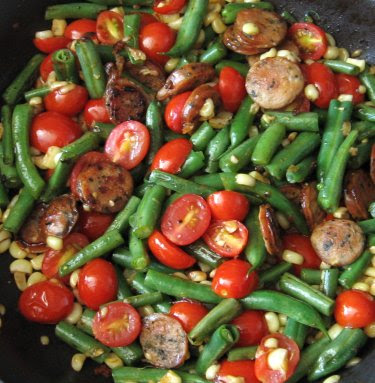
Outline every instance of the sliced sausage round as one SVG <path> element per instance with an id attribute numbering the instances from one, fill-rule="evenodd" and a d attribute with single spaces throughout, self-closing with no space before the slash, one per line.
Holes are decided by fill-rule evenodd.
<path id="1" fill-rule="evenodd" d="M 300 94 L 304 87 L 304 77 L 298 65 L 283 57 L 273 57 L 261 60 L 255 63 L 249 70 L 246 80 L 246 88 L 248 93 L 252 98 L 256 102 L 262 107 L 266 109 L 279 109 L 284 107 L 293 102 L 296 97 Z"/>
<path id="2" fill-rule="evenodd" d="M 284 184 L 286 185 L 281 185 L 279 189 L 286 198 L 294 203 L 298 206 L 300 205 L 301 199 L 301 186 L 298 184 Z"/>
<path id="3" fill-rule="evenodd" d="M 345 201 L 345 205 L 353 218 L 358 219 L 367 219 L 369 215 L 368 208 L 371 202 L 375 201 L 375 186 L 370 177 L 365 171 L 360 169 L 360 170 L 349 171 L 346 176 L 345 181 L 345 187 L 344 191 Z"/>
<path id="4" fill-rule="evenodd" d="M 316 187 L 316 183 L 305 183 L 302 188 L 300 198 L 302 210 L 310 230 L 312 230 L 323 221 L 326 215 L 324 211 L 320 207 L 317 200 L 318 194 Z"/>
<path id="5" fill-rule="evenodd" d="M 143 65 L 135 65 L 129 62 L 125 63 L 125 70 L 134 78 L 143 84 L 151 89 L 156 92 L 164 85 L 165 81 L 165 74 L 163 70 L 156 64 L 155 64 L 150 61 L 146 61 Z"/>
<path id="6" fill-rule="evenodd" d="M 259 218 L 260 226 L 265 245 L 268 253 L 272 255 L 280 255 L 283 250 L 283 244 L 281 239 L 280 228 L 273 209 L 269 204 L 264 204 L 260 206 L 258 218 Z"/>
<path id="7" fill-rule="evenodd" d="M 154 314 L 144 317 L 142 331 L 140 335 L 140 341 L 145 357 L 149 363 L 160 368 L 173 368 L 181 366 L 188 357 L 188 341 L 187 336 L 180 322 L 176 319 L 164 314 Z"/>
<path id="8" fill-rule="evenodd" d="M 101 161 L 92 164 L 88 164 L 82 169 L 77 178 L 77 192 L 80 200 L 92 210 L 99 213 L 115 213 L 119 211 L 124 207 L 132 193 L 133 189 L 133 180 L 131 174 L 121 166 L 113 162 Z"/>
<path id="9" fill-rule="evenodd" d="M 36 206 L 31 214 L 23 225 L 19 233 L 19 239 L 27 245 L 41 245 L 45 244 L 46 237 L 42 225 L 43 217 L 47 207 L 47 205 L 42 203 Z"/>
<path id="10" fill-rule="evenodd" d="M 311 236 L 311 242 L 318 256 L 326 263 L 333 266 L 344 266 L 352 263 L 361 255 L 364 249 L 365 241 L 365 237 L 362 230 L 354 221 L 342 219 L 336 219 L 323 222 L 315 228 Z"/>
<path id="11" fill-rule="evenodd" d="M 178 94 L 195 88 L 200 85 L 210 81 L 216 77 L 216 73 L 214 69 L 210 64 L 204 63 L 189 63 L 180 68 L 173 71 L 169 76 L 162 87 L 160 89 L 157 94 L 157 99 L 161 101 Z"/>

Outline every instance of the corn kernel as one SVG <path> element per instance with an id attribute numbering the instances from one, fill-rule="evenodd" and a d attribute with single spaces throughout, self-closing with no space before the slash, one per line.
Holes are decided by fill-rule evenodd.
<path id="1" fill-rule="evenodd" d="M 353 100 L 353 95 L 349 94 L 341 94 L 340 96 L 339 94 L 338 101 L 343 102 L 352 102 Z"/>
<path id="2" fill-rule="evenodd" d="M 276 48 L 271 48 L 270 50 L 266 52 L 261 55 L 260 56 L 260 60 L 262 60 L 268 58 L 272 58 L 277 56 L 277 52 Z"/>
<path id="3" fill-rule="evenodd" d="M 31 274 L 33 270 L 30 261 L 29 261 L 25 259 L 17 259 L 10 264 L 10 272 L 12 273 L 19 272 L 29 274 Z"/>
<path id="4" fill-rule="evenodd" d="M 48 336 L 43 335 L 43 336 L 40 337 L 40 343 L 45 346 L 49 344 L 50 342 L 50 340 Z"/>
<path id="5" fill-rule="evenodd" d="M 329 46 L 334 47 L 332 46 L 336 46 L 336 42 L 334 38 L 330 33 L 326 33 L 327 41 Z"/>
<path id="6" fill-rule="evenodd" d="M 335 46 L 329 46 L 327 49 L 326 53 L 324 54 L 324 58 L 330 60 L 334 60 L 338 58 L 339 54 L 339 49 Z"/>
<path id="7" fill-rule="evenodd" d="M 264 346 L 267 348 L 276 348 L 274 349 L 278 348 L 278 340 L 275 338 L 269 338 L 264 342 Z"/>
<path id="8" fill-rule="evenodd" d="M 343 61 L 345 61 L 349 58 L 349 54 L 347 50 L 348 49 L 343 48 L 339 48 L 339 54 L 338 58 Z"/>
<path id="9" fill-rule="evenodd" d="M 375 279 L 375 267 L 369 267 L 365 270 L 364 274 L 367 276 L 374 277 Z"/>
<path id="10" fill-rule="evenodd" d="M 172 58 L 168 60 L 164 67 L 164 68 L 167 73 L 171 73 L 177 66 L 180 60 L 179 58 Z"/>
<path id="11" fill-rule="evenodd" d="M 52 236 L 48 236 L 46 240 L 46 242 L 47 246 L 54 250 L 58 250 L 56 251 L 62 250 L 63 246 L 63 240 L 60 238 Z"/>
<path id="12" fill-rule="evenodd" d="M 328 333 L 329 337 L 333 340 L 339 336 L 343 329 L 343 327 L 336 323 L 333 326 L 332 325 L 328 331 Z"/>
<path id="13" fill-rule="evenodd" d="M 345 219 L 349 218 L 349 216 L 348 211 L 346 207 L 341 207 L 337 209 L 333 214 L 334 217 L 340 219 Z"/>
<path id="14" fill-rule="evenodd" d="M 77 302 L 75 302 L 73 306 L 73 308 L 69 315 L 64 320 L 71 324 L 75 324 L 78 323 L 81 318 L 83 310 L 81 304 Z"/>
<path id="15" fill-rule="evenodd" d="M 251 187 L 255 186 L 256 182 L 256 180 L 251 176 L 247 174 L 243 174 L 239 173 L 241 174 L 237 174 L 235 178 L 236 183 L 240 185 L 243 185 Z"/>
<path id="16" fill-rule="evenodd" d="M 289 250 L 284 250 L 282 255 L 282 259 L 287 262 L 298 265 L 302 265 L 304 261 L 304 259 L 302 255 L 296 252 Z"/>
<path id="17" fill-rule="evenodd" d="M 258 26 L 254 23 L 250 22 L 246 23 L 242 26 L 242 32 L 246 34 L 251 36 L 259 34 L 260 31 Z"/>
<path id="18" fill-rule="evenodd" d="M 322 382 L 324 383 L 338 383 L 340 380 L 340 375 L 335 375 L 331 376 L 327 378 Z"/>
<path id="19" fill-rule="evenodd" d="M 180 18 L 172 22 L 168 23 L 168 26 L 173 29 L 175 30 L 179 30 L 181 27 L 183 21 L 183 17 L 180 17 Z"/>
<path id="20" fill-rule="evenodd" d="M 27 280 L 27 285 L 28 287 L 34 284 L 47 280 L 46 276 L 43 274 L 39 272 L 33 272 L 29 277 Z"/>
<path id="21" fill-rule="evenodd" d="M 199 113 L 202 118 L 207 119 L 212 118 L 214 115 L 215 106 L 213 100 L 210 98 L 208 98 L 204 103 L 204 104 L 200 110 Z"/>
<path id="22" fill-rule="evenodd" d="M 192 271 L 188 273 L 189 278 L 193 281 L 195 282 L 199 282 L 207 280 L 207 274 L 205 272 L 201 271 Z"/>
<path id="23" fill-rule="evenodd" d="M 160 383 L 182 383 L 182 381 L 181 377 L 174 372 L 175 371 L 170 370 L 160 379 Z"/>
<path id="24" fill-rule="evenodd" d="M 370 338 L 375 338 L 375 322 L 372 323 L 364 328 L 364 331 L 366 335 Z"/>
<path id="25" fill-rule="evenodd" d="M 212 25 L 212 29 L 213 29 L 215 33 L 220 34 L 224 33 L 226 31 L 227 27 L 223 22 L 221 18 L 219 17 L 217 17 L 217 18 L 213 20 Z"/>
<path id="26" fill-rule="evenodd" d="M 52 24 L 52 32 L 54 36 L 64 36 L 64 34 L 67 24 L 66 20 L 62 19 L 53 19 Z"/>
<path id="27" fill-rule="evenodd" d="M 317 100 L 319 98 L 320 94 L 320 93 L 317 87 L 313 84 L 310 84 L 306 86 L 304 90 L 304 93 L 307 99 L 313 102 Z"/>
<path id="28" fill-rule="evenodd" d="M 280 371 L 285 374 L 288 368 L 288 350 L 283 348 L 277 348 L 269 353 L 267 359 L 268 366 L 273 370 L 276 371 Z"/>
<path id="29" fill-rule="evenodd" d="M 45 30 L 43 31 L 39 31 L 35 33 L 35 38 L 38 39 L 45 39 L 53 37 L 53 33 L 52 30 Z"/>
<path id="30" fill-rule="evenodd" d="M 44 257 L 44 254 L 40 254 L 30 260 L 30 262 L 34 270 L 41 270 Z"/>
<path id="31" fill-rule="evenodd" d="M 348 368 L 349 368 L 353 367 L 357 365 L 361 362 L 361 358 L 359 357 L 355 357 L 348 361 L 348 362 L 345 367 Z"/>
<path id="32" fill-rule="evenodd" d="M 290 223 L 284 214 L 281 213 L 277 211 L 276 214 L 276 218 L 280 226 L 283 230 L 288 230 L 290 227 Z"/>
<path id="33" fill-rule="evenodd" d="M 209 366 L 205 373 L 205 376 L 207 380 L 214 380 L 216 376 L 220 369 L 220 365 L 219 364 L 216 364 Z"/>
<path id="34" fill-rule="evenodd" d="M 123 365 L 123 361 L 114 353 L 110 353 L 106 359 L 104 361 L 107 366 L 112 369 L 116 368 L 124 366 Z"/>
<path id="35" fill-rule="evenodd" d="M 82 370 L 86 357 L 85 355 L 80 353 L 75 353 L 77 354 L 74 354 L 71 361 L 71 365 L 74 371 L 78 372 Z"/>
<path id="36" fill-rule="evenodd" d="M 27 254 L 27 252 L 20 247 L 18 242 L 17 241 L 13 241 L 10 246 L 9 249 L 9 251 L 12 257 L 18 259 L 22 259 L 26 258 Z"/>
<path id="37" fill-rule="evenodd" d="M 274 333 L 278 331 L 280 327 L 280 323 L 279 320 L 278 315 L 273 312 L 266 312 L 264 315 L 268 328 L 270 333 Z"/>
<path id="38" fill-rule="evenodd" d="M 14 274 L 14 279 L 17 287 L 20 291 L 24 291 L 27 287 L 26 276 L 26 274 L 21 272 L 16 271 Z"/>
<path id="39" fill-rule="evenodd" d="M 215 129 L 221 129 L 228 125 L 233 117 L 233 114 L 229 112 L 225 111 L 222 111 L 218 113 L 213 117 L 209 119 L 209 121 L 210 125 Z"/>
<path id="40" fill-rule="evenodd" d="M 347 57 L 346 62 L 356 66 L 360 69 L 360 72 L 363 72 L 365 69 L 366 65 L 366 61 L 362 59 L 348 58 Z"/>
<path id="41" fill-rule="evenodd" d="M 359 282 L 355 283 L 352 287 L 352 289 L 359 290 L 365 292 L 369 292 L 370 290 L 370 286 L 367 284 L 362 282 Z"/>

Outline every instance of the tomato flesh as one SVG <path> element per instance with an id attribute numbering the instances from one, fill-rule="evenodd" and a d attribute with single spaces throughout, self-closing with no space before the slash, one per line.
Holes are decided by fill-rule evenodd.
<path id="1" fill-rule="evenodd" d="M 122 40 L 124 36 L 123 27 L 123 20 L 122 16 L 118 13 L 113 11 L 105 11 L 100 13 L 97 19 L 96 27 L 96 31 L 98 39 L 101 43 L 106 44 L 113 45 Z"/>
<path id="2" fill-rule="evenodd" d="M 177 133 L 182 133 L 183 128 L 182 117 L 182 113 L 187 100 L 192 92 L 188 91 L 173 97 L 166 106 L 165 113 L 164 117 L 168 128 Z"/>
<path id="3" fill-rule="evenodd" d="M 185 5 L 186 4 L 186 0 L 157 0 L 154 5 L 153 9 L 156 13 L 163 14 L 172 14 L 180 12 Z"/>
<path id="4" fill-rule="evenodd" d="M 209 312 L 207 308 L 202 304 L 197 302 L 189 301 L 180 301 L 182 302 L 177 302 L 173 304 L 170 310 L 169 315 L 177 319 L 182 325 L 186 333 L 189 333 L 204 316 Z"/>
<path id="5" fill-rule="evenodd" d="M 109 114 L 106 108 L 104 99 L 91 99 L 93 100 L 89 100 L 85 106 L 84 111 L 84 120 L 87 126 L 90 127 L 96 122 L 106 123 L 110 123 L 110 119 Z"/>
<path id="6" fill-rule="evenodd" d="M 33 42 L 36 48 L 45 53 L 51 53 L 57 50 L 62 49 L 67 47 L 71 40 L 63 36 L 59 36 L 40 39 L 42 38 L 37 38 L 33 39 Z"/>
<path id="7" fill-rule="evenodd" d="M 255 374 L 255 362 L 251 360 L 229 361 L 225 360 L 220 363 L 220 369 L 215 379 L 215 383 L 224 383 L 228 381 L 227 378 L 229 376 L 240 377 L 244 378 L 245 383 L 260 383 Z"/>
<path id="8" fill-rule="evenodd" d="M 364 102 L 365 100 L 365 95 L 359 92 L 359 89 L 361 85 L 361 83 L 357 77 L 355 76 L 339 73 L 340 74 L 336 74 L 336 79 L 338 86 L 338 90 L 339 94 L 348 94 L 353 96 L 353 104 L 356 105 Z"/>
<path id="9" fill-rule="evenodd" d="M 96 33 L 96 21 L 89 19 L 80 19 L 74 21 L 67 25 L 64 34 L 65 37 L 71 40 L 77 40 L 83 37 L 87 34 L 94 33 Z"/>
<path id="10" fill-rule="evenodd" d="M 245 79 L 238 71 L 231 67 L 225 67 L 220 71 L 219 84 L 219 92 L 225 109 L 233 114 L 237 111 L 246 95 L 247 94 L 245 86 Z"/>
<path id="11" fill-rule="evenodd" d="M 243 221 L 246 217 L 249 211 L 249 207 L 250 205 L 248 200 L 243 194 L 236 192 L 227 190 L 223 190 L 214 193 L 210 195 L 207 199 L 208 204 L 211 210 L 212 218 L 216 220 L 234 220 Z"/>

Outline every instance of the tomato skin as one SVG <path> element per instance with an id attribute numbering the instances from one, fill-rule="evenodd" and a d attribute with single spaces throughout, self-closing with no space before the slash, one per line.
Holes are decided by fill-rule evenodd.
<path id="1" fill-rule="evenodd" d="M 182 115 L 183 109 L 187 100 L 192 92 L 188 91 L 173 97 L 168 103 L 166 107 L 164 116 L 167 125 L 169 129 L 177 133 L 182 133 L 183 127 L 182 119 Z"/>
<path id="2" fill-rule="evenodd" d="M 30 145 L 44 153 L 46 153 L 50 146 L 54 146 L 63 147 L 79 138 L 83 133 L 79 125 L 66 115 L 53 111 L 48 111 L 35 116 L 33 120 L 30 131 Z"/>
<path id="3" fill-rule="evenodd" d="M 71 40 L 75 40 L 79 39 L 83 37 L 88 33 L 96 33 L 96 21 L 89 19 L 80 19 L 74 21 L 67 25 L 64 34 L 65 37 Z"/>
<path id="4" fill-rule="evenodd" d="M 186 333 L 189 333 L 195 326 L 209 311 L 204 305 L 198 302 L 190 301 L 181 301 L 173 304 L 170 310 L 169 315 L 177 319 L 182 325 Z"/>
<path id="5" fill-rule="evenodd" d="M 339 94 L 349 94 L 353 96 L 353 104 L 356 105 L 364 102 L 365 100 L 365 94 L 363 94 L 359 93 L 359 88 L 361 85 L 361 83 L 357 77 L 355 76 L 339 73 L 340 74 L 336 74 L 336 79 L 338 86 L 338 90 Z"/>
<path id="6" fill-rule="evenodd" d="M 300 358 L 300 351 L 298 345 L 291 339 L 280 333 L 273 333 L 263 338 L 257 349 L 255 363 L 255 374 L 260 381 L 264 383 L 283 383 L 289 379 L 293 374 L 296 368 Z M 278 341 L 278 347 L 284 348 L 288 350 L 288 367 L 287 372 L 285 375 L 279 371 L 270 369 L 268 365 L 268 355 L 273 349 L 265 346 L 266 341 L 270 338 L 276 338 Z"/>
<path id="7" fill-rule="evenodd" d="M 230 322 L 234 325 L 239 329 L 240 335 L 239 341 L 237 342 L 236 347 L 242 347 L 258 345 L 261 341 L 264 336 L 268 335 L 269 331 L 264 317 L 264 313 L 260 311 L 251 310 L 247 310 Z"/>
<path id="8" fill-rule="evenodd" d="M 115 269 L 111 262 L 98 258 L 87 263 L 82 269 L 79 274 L 78 287 L 79 296 L 80 298 L 86 306 L 94 310 L 98 310 L 100 306 L 115 299 L 117 294 L 118 283 Z"/>
<path id="9" fill-rule="evenodd" d="M 168 0 L 167 2 L 163 0 L 157 0 L 153 8 L 154 12 L 161 14 L 172 14 L 180 12 L 185 5 L 186 4 L 186 0 Z M 158 6 L 158 5 L 163 2 L 166 5 Z"/>
<path id="10" fill-rule="evenodd" d="M 69 315 L 72 310 L 74 301 L 74 295 L 70 290 L 58 281 L 42 281 L 26 288 L 22 293 L 19 299 L 18 306 L 21 313 L 28 320 L 35 322 L 47 324 L 55 324 L 64 319 Z"/>
<path id="11" fill-rule="evenodd" d="M 141 330 L 141 318 L 136 309 L 129 304 L 120 301 L 111 303 L 105 306 L 105 309 L 100 310 L 95 314 L 92 327 L 95 338 L 108 347 L 119 347 L 126 346 L 134 342 Z"/>
<path id="12" fill-rule="evenodd" d="M 86 212 L 82 207 L 79 211 L 79 218 L 77 224 L 79 231 L 83 233 L 91 242 L 103 235 L 114 219 L 114 215 L 110 214 L 106 214 L 94 212 Z"/>
<path id="13" fill-rule="evenodd" d="M 255 271 L 249 273 L 251 266 L 248 262 L 238 259 L 234 259 L 222 263 L 217 269 L 212 282 L 212 290 L 218 295 L 224 298 L 243 298 L 252 292 L 256 287 L 258 283 L 258 277 Z"/>
<path id="14" fill-rule="evenodd" d="M 57 36 L 59 37 L 54 36 L 56 37 L 51 37 L 43 39 L 37 38 L 33 39 L 33 42 L 36 48 L 40 50 L 41 52 L 46 53 L 51 53 L 57 50 L 62 49 L 67 47 L 71 40 L 63 36 Z"/>
<path id="15" fill-rule="evenodd" d="M 152 163 L 150 171 L 158 169 L 171 174 L 176 174 L 181 168 L 192 149 L 192 145 L 191 141 L 184 138 L 179 138 L 170 141 L 163 145 L 156 154 Z"/>
<path id="16" fill-rule="evenodd" d="M 92 126 L 94 122 L 111 123 L 110 119 L 109 114 L 106 108 L 104 99 L 90 99 L 86 104 L 84 110 L 84 120 L 86 124 L 88 127 L 92 127 Z"/>
<path id="17" fill-rule="evenodd" d="M 45 57 L 40 66 L 40 75 L 43 81 L 45 81 L 47 80 L 49 75 L 54 69 L 52 59 L 52 53 L 49 54 L 49 55 Z"/>
<path id="18" fill-rule="evenodd" d="M 232 191 L 227 190 L 224 190 L 213 193 L 207 199 L 208 204 L 211 210 L 213 220 L 234 220 L 243 221 L 246 217 L 249 211 L 250 205 L 248 200 L 245 196 L 240 193 Z"/>
<path id="19" fill-rule="evenodd" d="M 112 11 L 102 11 L 98 16 L 96 26 L 96 31 L 98 39 L 101 43 L 106 44 L 113 45 L 118 42 L 122 40 L 124 36 L 123 27 L 123 17 L 116 12 Z"/>
<path id="20" fill-rule="evenodd" d="M 148 244 L 149 248 L 158 261 L 167 266 L 175 269 L 180 270 L 186 269 L 190 267 L 195 264 L 196 260 L 184 251 L 177 246 L 171 242 L 159 231 L 155 230 L 148 239 Z"/>
<path id="21" fill-rule="evenodd" d="M 169 51 L 173 46 L 175 42 L 176 36 L 176 32 L 167 25 L 161 22 L 156 22 L 147 25 L 140 30 L 140 35 L 139 40 L 140 48 L 149 58 L 151 60 L 159 64 L 164 65 L 170 58 L 166 55 L 161 54 Z"/>
<path id="22" fill-rule="evenodd" d="M 148 130 L 145 125 L 137 121 L 127 121 L 120 124 L 113 129 L 106 141 L 104 150 L 107 156 L 114 162 L 119 164 L 128 170 L 130 170 L 137 166 L 146 156 L 150 145 L 150 135 Z"/>
<path id="23" fill-rule="evenodd" d="M 237 111 L 246 95 L 247 94 L 245 86 L 245 79 L 238 71 L 231 67 L 225 67 L 220 71 L 219 82 L 219 92 L 225 109 L 233 114 Z"/>
<path id="24" fill-rule="evenodd" d="M 173 202 L 166 210 L 161 221 L 161 231 L 171 242 L 179 246 L 184 246 L 193 243 L 201 237 L 207 229 L 210 223 L 211 217 L 211 212 L 205 200 L 200 196 L 193 194 L 186 194 Z"/>
<path id="25" fill-rule="evenodd" d="M 355 328 L 361 328 L 371 324 L 371 323 L 375 322 L 375 302 L 372 296 L 369 294 L 359 290 L 349 290 L 340 294 L 336 299 L 336 303 L 334 315 L 338 324 L 344 327 Z"/>
<path id="26" fill-rule="evenodd" d="M 220 363 L 220 369 L 215 379 L 215 383 L 222 383 L 227 382 L 226 377 L 229 376 L 242 377 L 245 379 L 245 383 L 260 383 L 255 374 L 255 361 L 250 360 L 229 361 L 225 360 Z"/>
<path id="27" fill-rule="evenodd" d="M 150 24 L 154 23 L 159 21 L 156 17 L 151 14 L 142 12 L 137 12 L 138 15 L 139 13 L 141 17 L 140 24 L 140 30 L 147 25 Z"/>
<path id="28" fill-rule="evenodd" d="M 45 107 L 47 111 L 52 111 L 61 113 L 68 116 L 72 117 L 76 115 L 82 111 L 88 99 L 88 94 L 87 89 L 81 86 L 77 85 L 72 90 L 67 93 L 61 93 L 61 89 L 55 89 L 44 98 Z"/>

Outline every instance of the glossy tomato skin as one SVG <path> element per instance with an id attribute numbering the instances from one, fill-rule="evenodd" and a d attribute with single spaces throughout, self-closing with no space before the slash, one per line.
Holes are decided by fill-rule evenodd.
<path id="1" fill-rule="evenodd" d="M 103 235 L 114 219 L 114 215 L 110 214 L 106 214 L 94 212 L 86 212 L 82 207 L 79 211 L 79 218 L 77 224 L 79 231 L 83 233 L 91 242 Z"/>
<path id="2" fill-rule="evenodd" d="M 83 86 L 77 85 L 72 90 L 67 93 L 61 92 L 61 87 L 60 89 L 56 89 L 49 93 L 44 99 L 45 107 L 47 111 L 52 111 L 60 113 L 72 117 L 76 115 L 82 111 L 88 99 L 88 92 Z"/>
<path id="3" fill-rule="evenodd" d="M 92 327 L 95 338 L 108 347 L 120 347 L 127 346 L 135 341 L 141 330 L 141 318 L 136 309 L 129 304 L 122 302 L 114 302 L 105 306 L 105 308 L 100 310 L 95 314 Z"/>
<path id="4" fill-rule="evenodd" d="M 284 383 L 292 376 L 298 364 L 300 357 L 300 351 L 298 345 L 291 339 L 280 333 L 273 333 L 263 338 L 260 345 L 257 349 L 255 363 L 255 373 L 257 377 L 261 382 L 266 383 L 270 382 L 275 383 Z M 280 371 L 270 369 L 268 365 L 268 355 L 274 349 L 266 347 L 265 344 L 269 338 L 275 338 L 278 342 L 278 347 L 283 348 L 288 350 L 288 368 L 286 374 L 284 374 Z"/>
<path id="5" fill-rule="evenodd" d="M 234 260 L 229 260 L 221 264 L 217 269 L 212 282 L 212 290 L 218 295 L 224 298 L 234 298 L 239 299 L 244 297 L 251 293 L 257 287 L 258 281 L 258 277 L 255 271 L 249 273 L 251 266 L 248 262 L 238 259 L 232 259 Z"/>
<path id="6" fill-rule="evenodd" d="M 189 333 L 196 325 L 209 311 L 204 305 L 198 302 L 190 301 L 181 301 L 173 304 L 170 310 L 169 315 L 177 319 L 182 325 L 186 333 Z"/>
<path id="7" fill-rule="evenodd" d="M 153 8 L 154 12 L 161 14 L 172 14 L 180 12 L 182 9 L 186 4 L 186 0 L 170 0 L 166 1 L 162 0 L 157 0 Z"/>
<path id="8" fill-rule="evenodd" d="M 158 260 L 160 262 L 166 266 L 179 270 L 187 269 L 196 263 L 195 259 L 188 254 L 177 246 L 168 240 L 162 233 L 157 230 L 155 230 L 148 239 L 148 246 L 152 253 Z"/>
<path id="9" fill-rule="evenodd" d="M 49 324 L 54 324 L 66 318 L 72 310 L 74 301 L 73 293 L 61 283 L 57 281 L 43 281 L 30 286 L 23 291 L 19 299 L 18 306 L 21 313 L 28 320 L 35 322 Z"/>
<path id="10" fill-rule="evenodd" d="M 48 111 L 35 116 L 33 120 L 30 131 L 30 145 L 44 153 L 46 153 L 50 146 L 54 146 L 63 147 L 79 138 L 83 133 L 79 125 L 66 115 L 52 111 Z"/>
<path id="11" fill-rule="evenodd" d="M 91 33 L 96 33 L 96 22 L 95 20 L 87 19 L 80 19 L 74 21 L 67 25 L 64 34 L 65 37 L 71 40 L 76 40 L 81 38 L 85 36 L 86 34 Z"/>
<path id="12" fill-rule="evenodd" d="M 96 31 L 98 39 L 101 43 L 106 44 L 113 45 L 118 42 L 122 40 L 124 36 L 123 29 L 123 17 L 119 13 L 112 11 L 102 11 L 98 16 L 96 26 Z"/>
<path id="13" fill-rule="evenodd" d="M 60 37 L 51 37 L 43 39 L 37 38 L 33 39 L 33 42 L 36 48 L 40 50 L 41 52 L 46 53 L 51 53 L 57 50 L 61 49 L 66 48 L 70 41 L 71 40 L 63 36 L 58 36 Z"/>
<path id="14" fill-rule="evenodd" d="M 119 164 L 128 170 L 130 170 L 137 166 L 145 157 L 148 152 L 150 144 L 150 135 L 148 130 L 145 125 L 137 121 L 127 121 L 120 124 L 113 129 L 106 141 L 104 150 L 107 156 L 114 162 Z"/>
<path id="15" fill-rule="evenodd" d="M 239 341 L 237 342 L 236 347 L 243 347 L 250 346 L 259 345 L 263 337 L 269 334 L 267 324 L 264 317 L 264 313 L 260 311 L 251 310 L 247 310 L 230 322 L 234 325 L 239 329 L 240 335 Z"/>
<path id="16" fill-rule="evenodd" d="M 47 80 L 49 75 L 54 69 L 52 59 L 52 53 L 49 54 L 49 55 L 45 57 L 40 66 L 40 75 L 43 81 L 45 81 Z"/>
<path id="17" fill-rule="evenodd" d="M 93 123 L 96 122 L 106 123 L 110 123 L 110 118 L 107 110 L 105 104 L 105 100 L 103 99 L 90 99 L 86 104 L 84 108 L 84 120 L 86 124 L 88 127 L 92 127 Z"/>
<path id="18" fill-rule="evenodd" d="M 117 294 L 118 283 L 115 269 L 111 262 L 98 258 L 87 263 L 82 269 L 79 274 L 78 288 L 79 296 L 83 303 L 88 307 L 94 310 L 98 310 L 100 306 L 115 299 Z"/>
<path id="19" fill-rule="evenodd" d="M 182 133 L 183 127 L 182 119 L 182 115 L 183 109 L 187 100 L 192 92 L 188 91 L 175 96 L 169 101 L 166 107 L 164 117 L 168 128 L 177 133 Z"/>
<path id="20" fill-rule="evenodd" d="M 246 95 L 247 94 L 245 86 L 245 79 L 238 71 L 231 67 L 225 67 L 220 71 L 219 82 L 219 92 L 225 109 L 233 114 L 237 111 Z"/>
<path id="21" fill-rule="evenodd" d="M 261 383 L 257 378 L 255 374 L 255 361 L 250 360 L 229 361 L 225 360 L 220 363 L 220 369 L 215 379 L 215 383 L 222 383 L 227 382 L 226 377 L 229 376 L 242 377 L 245 379 L 245 383 Z"/>
<path id="22" fill-rule="evenodd" d="M 356 105 L 364 102 L 365 100 L 365 94 L 361 94 L 359 91 L 359 87 L 361 86 L 361 83 L 357 77 L 355 76 L 339 73 L 340 74 L 336 74 L 336 79 L 338 87 L 338 90 L 339 94 L 348 94 L 353 96 L 353 104 Z"/>
<path id="23" fill-rule="evenodd" d="M 147 25 L 140 30 L 140 35 L 139 39 L 140 49 L 153 61 L 159 64 L 164 65 L 170 58 L 166 55 L 161 54 L 169 51 L 173 46 L 175 42 L 176 36 L 176 32 L 167 25 L 161 22 L 155 22 Z"/>
<path id="24" fill-rule="evenodd" d="M 171 242 L 179 246 L 185 246 L 194 242 L 202 236 L 209 226 L 211 218 L 211 212 L 206 202 L 202 197 L 195 194 L 186 194 L 173 202 L 166 210 L 161 221 L 161 231 Z"/>
<path id="25" fill-rule="evenodd" d="M 179 171 L 186 160 L 192 149 L 192 144 L 190 140 L 183 138 L 179 138 L 170 141 L 163 145 L 158 151 L 155 156 L 151 166 L 151 171 L 157 169 L 171 174 L 175 174 Z"/>
<path id="26" fill-rule="evenodd" d="M 370 294 L 357 290 L 349 290 L 340 294 L 336 299 L 336 303 L 334 315 L 338 324 L 344 327 L 357 328 L 361 328 L 375 322 L 375 303 L 374 299 Z"/>
<path id="27" fill-rule="evenodd" d="M 223 191 L 218 191 L 210 195 L 207 199 L 208 204 L 211 210 L 213 220 L 234 220 L 243 221 L 246 217 L 249 211 L 250 204 L 247 198 L 242 194 L 237 192 L 226 190 L 221 190 Z"/>
<path id="28" fill-rule="evenodd" d="M 140 24 L 140 30 L 147 25 L 150 24 L 154 23 L 159 21 L 156 17 L 151 14 L 142 12 L 137 12 L 138 15 L 139 13 L 141 17 Z"/>

